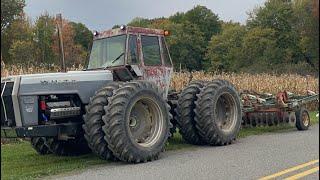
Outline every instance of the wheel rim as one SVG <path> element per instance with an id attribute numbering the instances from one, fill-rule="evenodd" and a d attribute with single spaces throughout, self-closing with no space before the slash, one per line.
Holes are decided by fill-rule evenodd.
<path id="1" fill-rule="evenodd" d="M 157 143 L 163 131 L 163 127 L 164 121 L 162 112 L 158 104 L 152 98 L 142 97 L 135 101 L 135 102 L 130 110 L 130 115 L 128 120 L 128 124 L 130 137 L 135 143 L 143 147 L 150 147 Z"/>
<path id="2" fill-rule="evenodd" d="M 309 124 L 309 117 L 307 113 L 307 112 L 304 111 L 302 114 L 302 121 L 303 125 L 307 127 Z"/>
<path id="3" fill-rule="evenodd" d="M 223 132 L 227 133 L 231 132 L 234 128 L 236 124 L 238 117 L 236 102 L 234 97 L 229 93 L 224 93 L 220 95 L 217 101 L 215 112 L 217 116 L 217 121 L 216 122 L 218 126 Z"/>

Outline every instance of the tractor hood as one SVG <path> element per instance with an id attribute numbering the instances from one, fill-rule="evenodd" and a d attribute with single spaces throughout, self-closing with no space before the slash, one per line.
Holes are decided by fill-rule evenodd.
<path id="1" fill-rule="evenodd" d="M 65 73 L 61 72 L 57 73 L 50 73 L 38 74 L 20 75 L 21 77 L 21 84 L 35 84 L 39 83 L 44 84 L 68 84 L 81 81 L 97 81 L 104 80 L 108 79 L 108 80 L 112 79 L 112 73 L 108 70 L 101 70 L 97 71 L 69 71 Z"/>
<path id="2" fill-rule="evenodd" d="M 64 73 L 48 73 L 40 74 L 20 75 L 1 78 L 1 83 L 13 82 L 15 87 L 17 87 L 18 91 L 18 96 L 36 96 L 40 95 L 61 94 L 78 94 L 83 103 L 89 103 L 89 98 L 93 95 L 95 91 L 99 89 L 107 83 L 114 80 L 112 74 L 109 70 L 100 70 L 98 71 L 71 71 Z"/>

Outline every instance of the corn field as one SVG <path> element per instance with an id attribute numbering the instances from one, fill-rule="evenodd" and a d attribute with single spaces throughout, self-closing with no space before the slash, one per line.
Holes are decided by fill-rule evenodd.
<path id="1" fill-rule="evenodd" d="M 220 79 L 224 79 L 229 81 L 236 86 L 239 91 L 243 90 L 247 90 L 254 91 L 260 93 L 271 93 L 276 94 L 277 92 L 286 90 L 293 93 L 302 95 L 306 95 L 306 90 L 311 90 L 319 94 L 319 79 L 311 76 L 303 76 L 295 74 L 284 74 L 280 75 L 272 74 L 258 74 L 254 75 L 245 73 L 224 73 L 220 74 L 206 73 L 202 71 L 192 72 L 193 73 L 185 72 L 175 72 L 172 79 L 171 84 L 171 88 L 179 91 L 189 83 L 190 79 L 195 80 L 205 80 Z M 38 73 L 55 72 L 59 72 L 60 70 L 59 66 L 54 65 L 24 66 L 14 66 L 16 65 L 7 66 L 3 63 L 1 63 L 1 77 L 5 77 L 10 75 L 29 74 Z M 84 68 L 80 65 L 66 69 L 70 71 L 73 70 L 80 70 Z"/>
<path id="2" fill-rule="evenodd" d="M 314 77 L 308 76 L 302 76 L 295 74 L 284 74 L 280 75 L 272 74 L 258 74 L 254 75 L 246 73 L 232 73 L 212 74 L 199 71 L 198 72 L 188 73 L 175 73 L 173 77 L 171 85 L 174 89 L 178 90 L 182 89 L 186 85 L 187 85 L 190 79 L 195 80 L 203 80 L 224 79 L 229 81 L 236 86 L 239 91 L 244 90 L 254 91 L 260 93 L 270 93 L 275 94 L 280 91 L 284 91 L 285 90 L 296 94 L 305 95 L 307 90 L 311 90 L 318 93 L 319 91 L 318 84 L 319 86 L 319 79 Z"/>

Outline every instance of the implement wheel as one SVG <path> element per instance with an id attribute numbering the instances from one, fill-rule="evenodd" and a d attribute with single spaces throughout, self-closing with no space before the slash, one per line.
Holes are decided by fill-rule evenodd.
<path id="1" fill-rule="evenodd" d="M 296 128 L 299 130 L 308 130 L 309 127 L 311 122 L 310 123 L 310 118 L 308 110 L 302 107 L 303 108 L 301 108 L 295 112 L 296 118 Z"/>

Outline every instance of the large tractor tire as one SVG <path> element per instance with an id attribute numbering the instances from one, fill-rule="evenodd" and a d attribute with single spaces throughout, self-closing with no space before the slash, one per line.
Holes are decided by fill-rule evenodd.
<path id="1" fill-rule="evenodd" d="M 102 159 L 107 160 L 115 159 L 108 147 L 107 143 L 104 138 L 105 134 L 102 129 L 102 126 L 104 126 L 104 121 L 103 123 L 102 117 L 105 113 L 104 106 L 108 105 L 108 98 L 112 96 L 114 91 L 119 88 L 121 84 L 116 82 L 112 82 L 106 86 L 96 92 L 94 97 L 92 97 L 89 103 L 86 107 L 86 113 L 83 117 L 84 121 L 83 128 L 85 133 L 84 136 L 91 150 Z"/>
<path id="2" fill-rule="evenodd" d="M 196 128 L 195 115 L 194 110 L 196 106 L 195 103 L 198 97 L 196 95 L 200 93 L 200 89 L 204 87 L 205 83 L 204 81 L 195 81 L 190 83 L 187 87 L 183 89 L 180 95 L 178 100 L 177 111 L 177 116 L 178 116 L 177 120 L 179 127 L 179 131 L 182 136 L 184 140 L 191 144 L 199 145 L 203 145 L 204 143 L 201 139 L 197 129 Z"/>
<path id="3" fill-rule="evenodd" d="M 145 81 L 134 81 L 123 84 L 123 86 L 115 91 L 113 96 L 109 100 L 109 104 L 105 107 L 106 115 L 102 116 L 106 126 L 102 126 L 105 133 L 105 138 L 108 143 L 109 148 L 118 159 L 128 162 L 137 163 L 151 161 L 157 159 L 161 151 L 163 151 L 169 135 L 170 134 L 169 130 L 171 127 L 170 119 L 173 117 L 170 114 L 170 107 L 164 99 L 162 94 L 155 84 Z"/>
<path id="4" fill-rule="evenodd" d="M 215 80 L 206 85 L 205 89 L 204 87 L 198 96 L 198 100 L 196 102 L 196 107 L 195 111 L 196 116 L 195 120 L 198 131 L 203 140 L 210 145 L 224 145 L 231 144 L 232 141 L 235 140 L 241 126 L 241 102 L 238 94 L 236 90 L 232 84 L 227 81 L 223 80 Z"/>
<path id="5" fill-rule="evenodd" d="M 296 128 L 299 130 L 308 130 L 309 127 L 311 123 L 310 120 L 310 118 L 308 110 L 302 107 L 303 108 L 298 109 L 295 113 L 296 117 Z"/>
<path id="6" fill-rule="evenodd" d="M 49 154 L 52 152 L 49 149 L 49 148 L 47 144 L 47 138 L 45 137 L 35 137 L 31 138 L 31 144 L 34 149 L 39 153 L 37 154 L 44 155 Z"/>
<path id="7" fill-rule="evenodd" d="M 172 116 L 171 120 L 170 121 L 172 125 L 172 127 L 170 129 L 170 137 L 168 138 L 172 138 L 177 131 L 178 126 L 177 121 L 177 112 L 176 114 L 177 103 L 176 103 L 173 101 L 168 101 L 168 103 L 170 106 L 170 113 Z"/>
<path id="8" fill-rule="evenodd" d="M 59 140 L 55 137 L 48 138 L 47 141 L 48 146 L 50 151 L 54 154 L 60 156 L 76 156 L 86 154 L 90 152 L 90 148 L 89 148 L 87 143 L 83 136 L 79 136 L 81 137 L 76 137 L 75 139 L 65 140 Z"/>

